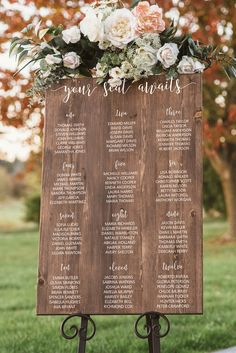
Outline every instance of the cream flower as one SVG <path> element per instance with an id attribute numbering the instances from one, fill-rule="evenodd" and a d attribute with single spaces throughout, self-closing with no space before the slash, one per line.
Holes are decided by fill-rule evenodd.
<path id="1" fill-rule="evenodd" d="M 203 72 L 205 65 L 200 62 L 201 61 L 195 60 L 191 57 L 187 56 L 183 56 L 177 67 L 180 74 L 191 74 L 197 72 Z"/>
<path id="2" fill-rule="evenodd" d="M 136 48 L 135 58 L 134 56 L 133 63 L 137 68 L 145 70 L 149 69 L 154 66 L 157 62 L 157 58 L 155 50 L 153 50 L 149 47 L 141 47 L 137 49 Z"/>
<path id="3" fill-rule="evenodd" d="M 111 15 L 107 17 L 104 23 L 105 29 L 105 33 L 106 39 L 110 41 L 111 44 L 118 48 L 123 48 L 129 43 L 136 38 L 136 32 L 137 24 L 135 16 L 128 9 L 122 8 L 123 9 L 118 9 L 114 11 Z"/>
<path id="4" fill-rule="evenodd" d="M 80 40 L 81 36 L 80 29 L 76 26 L 74 26 L 70 28 L 62 31 L 62 38 L 67 44 L 72 43 L 76 43 Z"/>
<path id="5" fill-rule="evenodd" d="M 99 47 L 101 50 L 105 50 L 109 48 L 110 46 L 110 42 L 106 40 L 99 42 Z"/>
<path id="6" fill-rule="evenodd" d="M 173 43 L 167 43 L 159 49 L 157 53 L 157 57 L 158 61 L 160 61 L 164 67 L 164 68 L 168 68 L 174 64 L 175 64 L 176 61 L 179 53 L 179 50 L 177 44 Z"/>
<path id="7" fill-rule="evenodd" d="M 117 87 L 121 86 L 123 81 L 121 80 L 123 79 L 116 78 L 112 78 L 108 80 L 108 84 L 112 87 L 114 88 Z"/>
<path id="8" fill-rule="evenodd" d="M 137 20 L 137 30 L 139 33 L 156 32 L 160 33 L 160 32 L 164 31 L 165 27 L 165 23 L 163 19 L 162 20 L 163 13 L 161 8 L 157 5 L 153 5 L 151 6 L 148 1 L 140 1 L 133 11 L 132 11 L 135 16 Z"/>
<path id="9" fill-rule="evenodd" d="M 103 24 L 101 20 L 97 15 L 94 9 L 90 7 L 86 7 L 81 10 L 85 13 L 85 17 L 80 23 L 80 29 L 83 34 L 88 37 L 88 39 L 92 42 L 102 42 L 104 39 L 104 28 Z"/>
<path id="10" fill-rule="evenodd" d="M 124 78 L 129 79 L 131 79 L 133 77 L 134 69 L 132 65 L 127 61 L 123 61 L 121 65 L 121 70 Z"/>
<path id="11" fill-rule="evenodd" d="M 48 65 L 60 64 L 62 61 L 62 59 L 61 58 L 56 56 L 52 54 L 48 54 L 47 56 L 46 54 L 45 60 Z"/>
<path id="12" fill-rule="evenodd" d="M 74 69 L 78 67 L 81 63 L 81 58 L 74 52 L 69 52 L 65 54 L 63 58 L 63 63 L 64 67 L 71 68 L 69 69 Z"/>
<path id="13" fill-rule="evenodd" d="M 104 78 L 106 77 L 108 72 L 107 67 L 106 65 L 101 65 L 101 63 L 97 63 L 95 70 L 96 70 L 95 72 L 95 76 L 98 78 Z"/>
<path id="14" fill-rule="evenodd" d="M 135 40 L 135 43 L 140 47 L 149 47 L 157 50 L 158 49 L 162 46 L 161 44 L 160 35 L 157 33 L 145 33 L 143 34 Z"/>
<path id="15" fill-rule="evenodd" d="M 109 70 L 109 72 L 110 77 L 111 77 L 115 79 L 119 79 L 124 78 L 124 75 L 121 69 L 122 68 L 117 67 L 115 67 Z"/>
<path id="16" fill-rule="evenodd" d="M 117 0 L 98 0 L 97 2 L 99 6 L 103 7 L 107 7 L 109 5 L 117 5 L 119 1 Z"/>

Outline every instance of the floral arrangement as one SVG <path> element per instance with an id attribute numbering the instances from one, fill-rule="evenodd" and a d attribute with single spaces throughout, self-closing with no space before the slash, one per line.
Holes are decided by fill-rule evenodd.
<path id="1" fill-rule="evenodd" d="M 134 5 L 127 9 L 119 0 L 100 0 L 81 9 L 82 19 L 77 25 L 66 29 L 62 26 L 41 28 L 41 22 L 34 28 L 30 25 L 23 29 L 21 38 L 16 37 L 12 40 L 10 52 L 17 55 L 19 64 L 26 61 L 25 65 L 19 71 L 29 64 L 34 64 L 34 84 L 29 93 L 33 96 L 41 96 L 46 89 L 62 78 L 83 76 L 96 77 L 98 82 L 102 84 L 106 79 L 112 88 L 122 85 L 124 80 L 136 81 L 153 75 L 166 74 L 167 79 L 182 74 L 190 74 L 203 71 L 209 67 L 215 62 L 221 64 L 229 77 L 236 77 L 236 59 L 227 55 L 219 48 L 209 45 L 205 45 L 193 40 L 191 34 L 177 35 L 177 29 L 172 22 L 168 27 L 163 18 L 163 10 L 157 5 L 150 5 L 148 1 L 134 1 Z M 34 35 L 30 36 L 34 29 Z"/>

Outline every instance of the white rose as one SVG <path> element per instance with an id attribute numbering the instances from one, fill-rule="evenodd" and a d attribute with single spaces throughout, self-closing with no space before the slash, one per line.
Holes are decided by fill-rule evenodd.
<path id="1" fill-rule="evenodd" d="M 194 60 L 195 66 L 195 72 L 203 72 L 205 68 L 205 65 L 199 61 L 198 60 Z"/>
<path id="2" fill-rule="evenodd" d="M 156 64 L 157 62 L 156 52 L 150 48 L 148 47 L 141 47 L 135 50 L 135 56 L 133 60 L 133 63 L 137 68 L 145 70 L 148 69 Z"/>
<path id="3" fill-rule="evenodd" d="M 47 56 L 46 54 L 45 61 L 46 61 L 48 65 L 60 64 L 62 60 L 61 58 L 56 56 L 52 54 L 48 54 Z"/>
<path id="4" fill-rule="evenodd" d="M 118 9 L 114 11 L 111 15 L 107 17 L 104 23 L 105 29 L 105 36 L 107 40 L 109 40 L 111 44 L 118 48 L 123 48 L 129 43 L 137 37 L 136 32 L 137 24 L 135 16 L 128 9 L 122 8 L 124 9 Z"/>
<path id="5" fill-rule="evenodd" d="M 80 29 L 76 26 L 74 26 L 70 28 L 62 31 L 62 38 L 67 44 L 72 43 L 76 43 L 80 40 L 81 36 Z"/>
<path id="6" fill-rule="evenodd" d="M 202 72 L 206 66 L 197 60 L 195 60 L 191 57 L 187 56 L 183 56 L 177 67 L 180 74 L 191 74 L 197 72 Z"/>
<path id="7" fill-rule="evenodd" d="M 120 79 L 124 77 L 124 75 L 122 71 L 119 67 L 115 67 L 113 68 L 110 70 L 109 71 L 110 78 L 111 77 L 115 79 Z"/>
<path id="8" fill-rule="evenodd" d="M 112 87 L 114 87 L 112 88 L 118 87 L 122 85 L 122 80 L 118 78 L 112 78 L 108 80 L 108 84 Z"/>
<path id="9" fill-rule="evenodd" d="M 64 66 L 68 68 L 73 69 L 77 68 L 81 63 L 81 58 L 74 52 L 69 52 L 65 54 L 63 58 L 63 62 Z"/>
<path id="10" fill-rule="evenodd" d="M 101 20 L 97 15 L 94 9 L 90 7 L 88 7 L 81 10 L 85 13 L 85 17 L 80 23 L 80 27 L 81 31 L 84 35 L 88 37 L 88 39 L 92 42 L 102 42 L 104 39 L 104 28 L 103 24 Z"/>
<path id="11" fill-rule="evenodd" d="M 169 68 L 171 66 L 176 62 L 179 52 L 177 44 L 173 43 L 167 43 L 159 49 L 157 53 L 157 57 L 158 61 L 160 61 L 165 68 Z"/>

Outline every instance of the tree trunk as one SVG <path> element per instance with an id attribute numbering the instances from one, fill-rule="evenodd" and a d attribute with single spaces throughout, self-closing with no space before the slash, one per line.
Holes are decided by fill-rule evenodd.
<path id="1" fill-rule="evenodd" d="M 208 157 L 213 167 L 219 176 L 221 181 L 223 190 L 226 207 L 228 224 L 228 229 L 224 237 L 225 239 L 230 240 L 236 240 L 236 163 L 235 154 L 231 154 L 231 160 L 227 162 L 221 158 L 219 154 L 214 150 L 210 150 L 206 148 L 205 150 Z"/>
<path id="2" fill-rule="evenodd" d="M 236 170 L 230 166 L 228 172 L 229 173 L 220 173 L 220 177 L 222 184 L 224 195 L 227 213 L 227 218 L 229 226 L 228 230 L 224 237 L 228 240 L 236 240 Z"/>

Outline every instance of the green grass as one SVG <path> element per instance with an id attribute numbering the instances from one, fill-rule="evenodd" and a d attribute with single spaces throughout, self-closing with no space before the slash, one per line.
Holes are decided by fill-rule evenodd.
<path id="1" fill-rule="evenodd" d="M 21 200 L 15 199 L 9 199 L 2 201 L 1 199 L 0 204 L 0 235 L 2 231 L 11 232 L 15 230 L 15 229 L 20 230 L 31 229 L 36 227 L 31 223 L 26 223 L 24 219 L 25 215 L 25 208 L 24 204 Z"/>
<path id="2" fill-rule="evenodd" d="M 60 337 L 59 328 L 63 317 L 35 317 L 35 300 L 37 267 L 38 235 L 37 231 L 20 231 L 0 232 L 0 247 L 1 251 L 0 268 L 0 353 L 76 353 L 76 341 L 67 341 Z M 162 353 L 204 353 L 236 345 L 236 277 L 235 273 L 236 265 L 236 246 L 232 244 L 222 244 L 216 240 L 225 229 L 227 225 L 222 221 L 213 222 L 207 221 L 205 225 L 205 248 L 204 303 L 204 316 L 169 316 L 171 324 L 171 330 L 168 336 L 162 340 Z M 97 324 L 97 332 L 95 338 L 87 344 L 87 353 L 139 353 L 148 351 L 147 342 L 136 338 L 133 332 L 134 324 L 136 317 L 130 316 L 103 316 L 105 317 L 94 317 Z"/>

